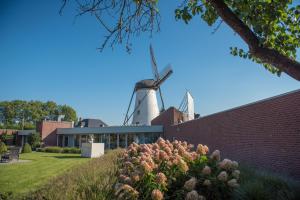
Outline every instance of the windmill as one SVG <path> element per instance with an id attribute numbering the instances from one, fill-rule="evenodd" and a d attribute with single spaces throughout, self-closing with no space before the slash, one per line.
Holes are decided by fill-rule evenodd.
<path id="1" fill-rule="evenodd" d="M 132 124 L 137 125 L 151 125 L 151 121 L 160 114 L 156 95 L 156 91 L 159 91 L 160 98 L 161 100 L 162 110 L 164 110 L 164 104 L 162 92 L 160 87 L 165 80 L 173 73 L 173 71 L 170 65 L 164 68 L 161 73 L 158 73 L 157 65 L 155 59 L 152 47 L 150 44 L 150 51 L 151 65 L 154 78 L 152 79 L 148 79 L 142 80 L 136 83 L 134 88 L 126 114 L 123 125 L 127 125 L 132 116 Z M 135 100 L 135 104 L 133 112 L 129 116 L 129 111 L 131 106 L 134 95 L 136 96 Z"/>
<path id="2" fill-rule="evenodd" d="M 195 118 L 194 107 L 194 99 L 190 93 L 191 92 L 187 91 L 186 92 L 182 101 L 178 109 L 180 111 L 185 114 L 185 118 L 184 121 L 193 120 Z"/>

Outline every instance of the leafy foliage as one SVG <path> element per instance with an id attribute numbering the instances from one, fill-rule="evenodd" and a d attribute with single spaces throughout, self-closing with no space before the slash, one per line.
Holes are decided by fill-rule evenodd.
<path id="1" fill-rule="evenodd" d="M 22 128 L 27 129 L 34 129 L 37 122 L 46 118 L 50 118 L 51 120 L 54 116 L 61 115 L 65 115 L 64 120 L 69 121 L 77 121 L 76 111 L 71 107 L 67 105 L 58 105 L 54 102 L 50 101 L 46 102 L 36 101 L 26 101 L 16 100 L 14 101 L 4 101 L 0 102 L 0 107 L 4 108 L 3 114 L 5 120 L 3 128 L 22 129 Z M 24 119 L 24 127 L 22 127 L 23 123 Z"/>
<path id="2" fill-rule="evenodd" d="M 36 132 L 37 133 L 34 133 L 30 135 L 29 134 L 28 142 L 31 146 L 33 149 L 34 149 L 40 146 L 41 140 L 40 134 Z"/>
<path id="3" fill-rule="evenodd" d="M 224 1 L 239 19 L 250 28 L 259 40 L 261 46 L 275 50 L 288 57 L 295 60 L 296 58 L 296 52 L 300 45 L 300 5 L 294 5 L 292 0 L 248 0 L 226 0 Z M 187 25 L 194 16 L 199 15 L 210 27 L 218 22 L 222 23 L 218 15 L 215 10 L 207 0 L 190 0 L 180 8 L 175 10 L 175 16 L 177 20 L 183 20 Z M 264 67 L 273 73 L 280 74 L 280 70 L 270 64 L 264 63 L 259 59 L 255 57 L 247 50 L 236 47 L 230 47 L 230 53 L 235 56 L 238 56 L 242 58 L 246 58 L 258 63 L 263 64 Z"/>
<path id="4" fill-rule="evenodd" d="M 6 152 L 7 152 L 7 147 L 4 142 L 0 142 L 0 155 L 1 155 Z"/>
<path id="5" fill-rule="evenodd" d="M 7 143 L 10 139 L 12 139 L 14 140 L 15 138 L 15 134 L 8 134 L 6 130 L 4 133 L 0 134 L 0 141 L 4 142 L 6 145 Z"/>
<path id="6" fill-rule="evenodd" d="M 56 146 L 50 146 L 52 147 L 38 148 L 37 151 L 40 152 L 56 153 L 66 153 L 79 154 L 81 153 L 81 149 L 80 148 L 72 147 L 64 147 L 64 148 Z"/>
<path id="7" fill-rule="evenodd" d="M 32 151 L 31 146 L 27 143 L 25 143 L 24 147 L 23 145 L 22 153 L 31 153 Z"/>

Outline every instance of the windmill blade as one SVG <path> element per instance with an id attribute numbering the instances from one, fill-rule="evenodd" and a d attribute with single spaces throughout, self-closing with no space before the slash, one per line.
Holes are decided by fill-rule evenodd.
<path id="1" fill-rule="evenodd" d="M 159 75 L 156 62 L 154 55 L 154 53 L 151 43 L 150 45 L 150 54 L 151 62 L 152 72 L 155 80 L 158 80 L 159 79 Z"/>
<path id="2" fill-rule="evenodd" d="M 170 64 L 166 67 L 165 67 L 159 75 L 159 79 L 155 82 L 155 86 L 158 87 L 170 76 L 173 72 L 171 65 Z"/>
<path id="3" fill-rule="evenodd" d="M 123 123 L 124 126 L 128 124 L 127 123 L 129 120 L 128 114 L 130 109 L 133 98 L 135 91 L 134 89 L 130 99 L 129 105 L 127 109 L 126 115 Z"/>
<path id="4" fill-rule="evenodd" d="M 164 112 L 165 108 L 163 98 L 161 89 L 159 86 L 158 88 L 161 100 L 162 105 L 162 109 Z"/>

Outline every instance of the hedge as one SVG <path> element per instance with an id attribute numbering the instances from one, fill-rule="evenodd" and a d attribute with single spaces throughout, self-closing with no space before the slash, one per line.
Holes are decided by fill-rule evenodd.
<path id="1" fill-rule="evenodd" d="M 56 146 L 51 146 L 53 147 L 37 148 L 36 151 L 41 152 L 56 153 L 72 153 L 79 154 L 81 153 L 81 149 L 80 148 L 70 147 L 64 147 L 64 148 Z"/>

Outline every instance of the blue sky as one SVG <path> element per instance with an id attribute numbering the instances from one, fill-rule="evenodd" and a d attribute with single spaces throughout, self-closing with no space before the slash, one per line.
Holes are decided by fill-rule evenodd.
<path id="1" fill-rule="evenodd" d="M 271 74 L 261 66 L 250 61 L 231 56 L 228 51 L 230 46 L 245 47 L 244 43 L 224 24 L 216 33 L 212 34 L 213 29 L 196 17 L 189 25 L 185 25 L 182 21 L 176 22 L 174 18 L 174 10 L 177 6 L 176 1 L 169 2 L 161 0 L 160 9 L 162 16 L 161 31 L 151 38 L 146 34 L 134 39 L 132 54 L 127 54 L 123 46 L 116 46 L 113 50 L 108 48 L 101 53 L 95 49 L 100 46 L 105 32 L 92 16 L 87 15 L 74 20 L 75 10 L 72 5 L 68 5 L 62 17 L 58 13 L 61 4 L 60 0 L 0 0 L 0 81 L 1 85 L 0 100 L 12 100 L 16 99 L 29 100 L 54 101 L 60 104 L 67 104 L 76 109 L 78 116 L 103 119 L 107 123 L 117 125 L 122 123 L 135 82 L 147 78 L 152 78 L 149 54 L 149 43 L 153 45 L 158 65 L 161 69 L 170 62 L 174 70 L 172 76 L 163 84 L 162 89 L 166 106 L 178 107 L 187 88 L 195 98 L 195 111 L 203 116 L 290 91 L 300 88 L 300 83 L 284 74 L 280 77 Z"/>

